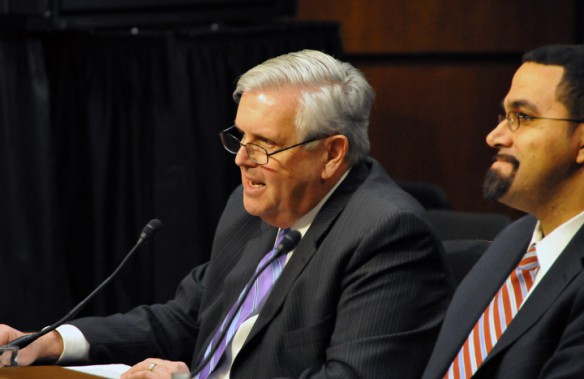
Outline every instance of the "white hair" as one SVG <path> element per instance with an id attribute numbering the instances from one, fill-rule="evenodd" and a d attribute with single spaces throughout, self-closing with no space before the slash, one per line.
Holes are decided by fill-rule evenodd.
<path id="1" fill-rule="evenodd" d="M 346 159 L 351 166 L 368 156 L 370 148 L 368 134 L 369 116 L 375 96 L 374 92 L 362 73 L 350 64 L 338 60 L 322 52 L 311 50 L 304 50 L 275 57 L 251 69 L 240 77 L 233 95 L 235 101 L 239 102 L 243 92 L 292 86 L 300 89 L 299 105 L 295 120 L 298 136 L 306 139 L 337 134 L 345 135 L 349 141 L 349 151 Z"/>

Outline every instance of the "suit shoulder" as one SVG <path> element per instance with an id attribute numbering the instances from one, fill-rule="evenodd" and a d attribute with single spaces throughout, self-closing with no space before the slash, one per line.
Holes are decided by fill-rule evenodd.
<path id="1" fill-rule="evenodd" d="M 354 203 L 356 207 L 361 207 L 364 211 L 373 212 L 382 212 L 386 214 L 405 212 L 406 213 L 410 212 L 425 218 L 425 210 L 421 204 L 411 195 L 401 188 L 389 175 L 377 161 L 371 160 L 369 171 L 363 182 L 355 192 L 350 202 Z"/>

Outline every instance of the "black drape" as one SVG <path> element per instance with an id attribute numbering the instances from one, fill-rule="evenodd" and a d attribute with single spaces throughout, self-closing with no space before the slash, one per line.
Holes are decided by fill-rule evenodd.
<path id="1" fill-rule="evenodd" d="M 12 34 L 0 35 L 0 248 L 0 285 L 1 291 L 0 322 L 9 322 L 23 327 L 34 320 L 42 320 L 44 316 L 56 318 L 55 308 L 69 307 L 71 299 L 65 274 L 65 262 L 60 236 L 61 228 L 53 219 L 58 211 L 56 181 L 55 150 L 52 143 L 48 86 L 48 79 L 43 60 L 43 45 L 40 40 Z"/>
<path id="2" fill-rule="evenodd" d="M 139 252 L 116 280 L 81 313 L 97 315 L 126 310 L 138 304 L 165 300 L 172 296 L 178 282 L 190 269 L 208 258 L 214 230 L 227 196 L 239 182 L 239 175 L 232 156 L 223 151 L 217 133 L 233 123 L 236 107 L 231 97 L 237 78 L 246 70 L 272 56 L 305 48 L 319 49 L 338 56 L 341 52 L 337 25 L 326 23 L 275 23 L 269 25 L 208 30 L 155 31 L 136 34 L 108 32 L 67 32 L 33 35 L 6 33 L 0 35 L 0 112 L 1 147 L 0 156 L 2 227 L 0 231 L 0 283 L 3 289 L 0 322 L 27 329 L 37 328 L 58 318 L 86 295 L 113 270 L 134 243 L 143 225 L 151 218 L 161 218 L 164 227 L 149 246 Z"/>

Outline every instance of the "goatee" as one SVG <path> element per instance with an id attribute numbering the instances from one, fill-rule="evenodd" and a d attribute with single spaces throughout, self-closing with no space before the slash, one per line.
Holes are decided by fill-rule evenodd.
<path id="1" fill-rule="evenodd" d="M 512 184 L 519 166 L 519 162 L 512 156 L 499 154 L 494 157 L 494 161 L 498 160 L 507 162 L 513 164 L 513 170 L 508 176 L 504 176 L 495 169 L 492 168 L 487 171 L 483 184 L 483 197 L 488 200 L 498 201 L 501 197 L 507 193 Z"/>

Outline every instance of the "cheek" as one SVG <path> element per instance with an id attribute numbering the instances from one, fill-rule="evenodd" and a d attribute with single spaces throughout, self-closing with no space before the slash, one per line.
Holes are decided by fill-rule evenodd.
<path id="1" fill-rule="evenodd" d="M 287 171 L 274 181 L 274 184 L 271 189 L 271 195 L 275 202 L 277 202 L 280 207 L 289 207 L 296 206 L 301 199 L 306 195 L 307 190 L 310 190 L 309 175 L 311 174 L 310 169 L 297 165 L 293 170 Z"/>
<path id="2" fill-rule="evenodd" d="M 286 202 L 294 188 L 294 179 L 291 175 L 292 173 L 286 170 L 280 168 L 278 171 L 270 172 L 264 177 L 267 185 L 266 197 L 265 197 L 264 201 L 271 204 L 271 206 L 279 206 Z"/>
<path id="3" fill-rule="evenodd" d="M 323 164 L 315 159 L 314 154 L 307 153 L 305 154 L 296 154 L 293 158 L 286 162 L 282 161 L 280 166 L 277 171 L 271 172 L 265 176 L 266 180 L 269 184 L 271 196 L 279 202 L 288 204 L 294 204 L 303 199 L 307 193 L 315 189 L 316 184 L 320 182 L 320 176 Z"/>
<path id="4" fill-rule="evenodd" d="M 516 143 L 515 148 L 517 156 L 520 162 L 520 171 L 532 171 L 550 158 L 550 152 L 554 151 L 554 147 L 542 141 L 536 140 L 538 141 L 530 141 L 522 144 Z"/>
<path id="5" fill-rule="evenodd" d="M 517 173 L 517 181 L 521 184 L 529 189 L 535 191 L 542 186 L 549 186 L 554 181 L 562 176 L 565 168 L 570 167 L 569 159 L 565 153 L 556 151 L 557 147 L 548 146 L 534 151 L 526 156 L 522 157 L 519 169 Z"/>

